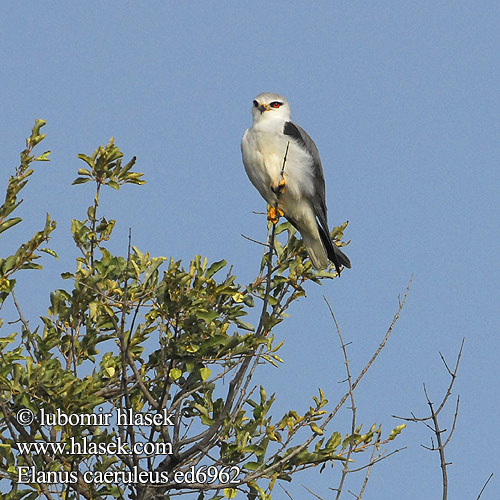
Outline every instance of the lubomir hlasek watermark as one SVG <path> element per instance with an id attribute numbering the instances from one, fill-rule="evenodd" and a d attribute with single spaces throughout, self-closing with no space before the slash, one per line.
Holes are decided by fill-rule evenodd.
<path id="1" fill-rule="evenodd" d="M 111 425 L 109 422 L 114 413 L 116 417 L 116 425 L 121 426 L 126 426 L 130 425 L 137 426 L 157 426 L 164 425 L 173 426 L 174 424 L 166 409 L 158 413 L 138 413 L 134 412 L 130 409 L 126 410 L 118 408 L 113 412 L 104 413 L 101 408 L 98 413 L 83 414 L 67 414 L 58 409 L 53 413 L 48 414 L 41 408 L 39 419 L 40 425 L 68 425 L 101 426 L 107 426 Z"/>
<path id="2" fill-rule="evenodd" d="M 39 470 L 34 466 L 17 466 L 17 482 L 25 484 L 73 484 L 82 479 L 89 484 L 144 484 L 159 485 L 174 482 L 178 484 L 236 484 L 240 469 L 235 466 L 193 466 L 186 471 L 177 471 L 173 474 L 166 471 L 146 471 L 135 465 L 129 470 L 84 471 L 68 470 L 49 471 Z M 131 445 L 118 436 L 112 441 L 95 441 L 93 435 L 82 436 L 78 439 L 72 436 L 66 441 L 62 442 L 49 441 L 17 442 L 17 449 L 23 456 L 45 454 L 55 457 L 67 455 L 82 456 L 97 455 L 132 455 L 138 458 L 173 455 L 173 446 L 171 442 L 162 442 L 136 441 Z M 107 413 L 101 408 L 95 413 L 76 413 L 68 414 L 58 409 L 53 413 L 47 413 L 42 409 L 36 420 L 40 426 L 87 426 L 93 428 L 113 425 L 120 426 L 173 426 L 174 424 L 166 409 L 156 413 L 143 413 L 120 409 Z M 35 420 L 35 414 L 26 407 L 17 411 L 16 418 L 21 425 L 31 425 Z"/>
<path id="3" fill-rule="evenodd" d="M 102 408 L 98 409 L 99 413 L 76 413 L 68 414 L 58 409 L 53 413 L 46 413 L 42 407 L 38 421 L 39 425 L 70 425 L 74 426 L 78 425 L 89 426 L 109 426 L 111 417 L 115 414 L 116 418 L 116 425 L 121 426 L 126 426 L 130 425 L 137 426 L 158 426 L 165 425 L 172 426 L 174 425 L 166 409 L 158 413 L 147 413 L 133 412 L 131 409 L 125 410 L 118 408 L 113 412 L 104 413 Z M 17 421 L 22 425 L 30 425 L 35 419 L 35 415 L 30 409 L 22 408 L 17 412 L 16 417 Z"/>

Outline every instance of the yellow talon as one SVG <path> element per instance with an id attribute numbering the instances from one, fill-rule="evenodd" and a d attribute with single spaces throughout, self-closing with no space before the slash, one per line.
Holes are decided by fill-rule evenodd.
<path id="1" fill-rule="evenodd" d="M 283 194 L 286 190 L 286 182 L 284 177 L 281 177 L 281 178 L 278 184 L 276 185 L 275 181 L 271 186 L 272 191 L 276 194 L 279 195 Z"/>
<path id="2" fill-rule="evenodd" d="M 275 225 L 278 221 L 280 217 L 284 215 L 284 212 L 280 209 L 269 205 L 268 210 L 268 220 L 272 222 Z"/>

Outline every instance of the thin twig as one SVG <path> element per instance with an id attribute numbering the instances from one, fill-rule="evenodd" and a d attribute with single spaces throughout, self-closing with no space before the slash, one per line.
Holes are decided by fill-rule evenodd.
<path id="1" fill-rule="evenodd" d="M 434 410 L 434 405 L 429 396 L 424 383 L 424 392 L 430 412 L 430 416 L 417 418 L 413 412 L 411 417 L 403 417 L 393 416 L 396 418 L 407 421 L 423 423 L 433 434 L 436 440 L 436 446 L 431 436 L 431 447 L 421 445 L 426 449 L 432 451 L 438 451 L 440 459 L 440 466 L 442 473 L 442 499 L 447 500 L 448 496 L 448 486 L 447 467 L 452 462 L 446 462 L 445 453 L 445 448 L 449 443 L 454 433 L 458 417 L 460 399 L 458 395 L 454 415 L 452 427 L 446 440 L 443 441 L 442 434 L 446 432 L 446 429 L 441 429 L 438 420 L 438 415 L 445 406 L 451 394 L 456 379 L 461 358 L 465 339 L 462 339 L 461 345 L 457 357 L 454 370 L 450 369 L 442 353 L 440 355 L 442 361 L 447 371 L 451 378 L 444 396 L 438 408 Z"/>
<path id="2" fill-rule="evenodd" d="M 270 236 L 270 241 L 268 254 L 266 286 L 263 301 L 259 324 L 256 330 L 256 337 L 264 336 L 264 329 L 266 321 L 267 312 L 267 308 L 271 289 L 272 273 L 272 261 L 274 250 L 274 245 L 276 228 L 276 224 L 272 224 L 272 228 Z"/>
<path id="3" fill-rule="evenodd" d="M 287 156 L 289 148 L 290 142 L 288 141 L 283 159 L 281 172 L 280 173 L 281 177 L 284 177 L 286 161 L 287 161 Z"/>
<path id="4" fill-rule="evenodd" d="M 370 459 L 370 463 L 367 469 L 363 483 L 360 491 L 358 496 L 359 500 L 361 500 L 363 496 L 367 486 L 369 479 L 373 466 L 375 463 L 375 454 L 377 447 L 373 446 L 372 450 L 372 454 Z M 387 459 L 387 456 L 382 457 Z M 380 433 L 378 437 L 379 439 L 380 437 Z"/>
<path id="5" fill-rule="evenodd" d="M 451 394 L 452 390 L 454 384 L 456 379 L 461 358 L 465 340 L 463 337 L 461 344 L 459 352 L 457 358 L 454 371 L 451 372 L 446 363 L 444 358 L 440 352 L 441 358 L 443 361 L 447 370 L 451 377 L 451 382 L 448 388 L 446 395 L 438 409 L 436 411 L 437 416 L 445 405 L 447 400 Z"/>
<path id="6" fill-rule="evenodd" d="M 130 263 L 131 247 L 131 229 L 129 228 L 128 240 L 127 257 L 123 295 L 123 300 L 121 306 L 121 318 L 119 328 L 117 332 L 120 347 L 122 371 L 121 376 L 121 383 L 126 412 L 130 412 L 131 408 L 130 396 L 127 381 L 127 367 L 129 363 L 127 344 L 125 338 L 125 328 L 128 309 L 128 276 Z M 130 442 L 131 449 L 133 450 L 132 455 L 133 465 L 139 468 L 139 460 L 135 450 L 135 434 L 133 426 L 130 422 L 126 427 L 126 431 Z M 136 375 L 137 383 L 141 384 L 142 382 L 141 377 Z"/>
<path id="7" fill-rule="evenodd" d="M 442 498 L 443 500 L 447 500 L 448 496 L 447 494 L 448 488 L 447 467 L 448 463 L 446 462 L 445 455 L 445 448 L 443 445 L 441 435 L 444 431 L 440 429 L 436 412 L 434 411 L 433 404 L 430 400 L 424 385 L 424 391 L 430 410 L 432 419 L 434 426 L 434 432 L 436 437 L 437 443 L 437 450 L 439 451 L 440 459 L 440 464 L 442 472 L 442 483 L 443 487 Z"/>
<path id="8" fill-rule="evenodd" d="M 349 396 L 351 400 L 352 421 L 351 430 L 351 434 L 354 435 L 356 427 L 356 408 L 354 398 L 352 379 L 347 352 L 347 347 L 343 339 L 340 328 L 333 311 L 326 297 L 323 296 L 335 325 L 338 336 L 341 344 L 341 348 L 343 353 L 347 376 L 347 380 L 349 388 Z M 350 458 L 356 444 L 353 440 L 349 445 L 348 451 L 337 490 L 336 500 L 339 500 L 349 469 Z"/>
<path id="9" fill-rule="evenodd" d="M 480 498 L 483 492 L 491 479 L 492 479 L 494 475 L 492 472 L 490 475 L 483 486 L 476 500 L 480 500 Z"/>
<path id="10" fill-rule="evenodd" d="M 435 412 L 437 416 L 444 407 L 448 399 L 451 394 L 453 386 L 457 377 L 458 370 L 462 354 L 465 338 L 462 339 L 462 340 L 454 370 L 452 372 L 449 368 L 442 354 L 440 352 L 441 359 L 442 359 L 447 370 L 451 377 L 451 380 L 445 395 L 438 408 Z M 393 415 L 393 417 L 402 420 L 416 422 L 424 422 L 432 419 L 432 416 L 422 417 L 420 418 L 411 413 L 412 417 L 404 417 Z"/>
<path id="11" fill-rule="evenodd" d="M 351 469 L 348 473 L 355 473 L 365 469 L 372 466 L 381 461 L 386 459 L 395 454 L 406 449 L 407 449 L 407 447 L 403 447 L 395 450 L 387 454 L 384 453 L 379 455 L 378 457 L 366 464 L 355 469 Z"/>
<path id="12" fill-rule="evenodd" d="M 279 485 L 285 493 L 290 499 L 291 500 L 293 500 L 293 498 L 289 492 L 282 486 L 284 485 L 279 484 Z"/>
<path id="13" fill-rule="evenodd" d="M 94 252 L 97 244 L 96 237 L 96 225 L 97 219 L 96 217 L 97 213 L 97 209 L 99 205 L 99 195 L 100 189 L 102 182 L 98 177 L 96 180 L 97 187 L 96 185 L 96 192 L 94 200 L 94 205 L 93 216 L 91 220 L 91 235 L 90 241 L 91 245 L 90 252 L 90 265 L 93 272 L 94 269 Z"/>
<path id="14" fill-rule="evenodd" d="M 24 317 L 23 315 L 14 290 L 12 290 L 11 293 L 14 303 L 15 306 L 19 316 L 19 319 L 23 325 L 26 331 L 30 332 L 29 323 Z"/>
<path id="15" fill-rule="evenodd" d="M 267 243 L 262 242 L 254 239 L 247 236 L 242 233 L 241 232 L 241 236 L 246 239 L 252 242 L 268 248 L 269 248 L 270 245 Z"/>
<path id="16" fill-rule="evenodd" d="M 301 486 L 312 495 L 318 499 L 319 500 L 325 500 L 325 499 L 314 492 L 304 485 Z"/>
<path id="17" fill-rule="evenodd" d="M 385 346 L 392 331 L 395 325 L 404 306 L 409 292 L 413 277 L 413 275 L 411 275 L 404 295 L 402 300 L 398 300 L 398 309 L 383 339 L 379 345 L 377 349 L 354 382 L 352 386 L 353 390 L 354 390 L 366 373 L 380 353 Z M 334 410 L 332 411 L 331 418 L 334 416 L 343 405 L 349 396 L 349 392 L 347 392 L 341 399 Z"/>
<path id="18" fill-rule="evenodd" d="M 443 446 L 446 447 L 451 439 L 454 433 L 458 416 L 459 406 L 460 400 L 460 396 L 457 396 L 457 401 L 456 406 L 452 428 L 447 439 L 446 440 Z"/>

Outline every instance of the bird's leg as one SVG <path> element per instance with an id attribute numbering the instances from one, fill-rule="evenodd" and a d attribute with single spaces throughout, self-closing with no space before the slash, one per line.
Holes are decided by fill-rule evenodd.
<path id="1" fill-rule="evenodd" d="M 276 206 L 277 207 L 269 205 L 268 208 L 268 220 L 272 222 L 275 225 L 278 221 L 280 217 L 284 215 L 284 212 Z"/>
<path id="2" fill-rule="evenodd" d="M 286 188 L 285 172 L 285 168 L 289 146 L 289 141 L 288 143 L 285 152 L 282 165 L 279 182 L 273 181 L 271 185 L 271 190 L 276 194 L 277 200 L 275 206 L 268 206 L 268 218 L 275 226 L 280 218 L 279 217 L 284 215 L 284 212 L 278 208 L 278 204 L 280 196 L 285 192 Z"/>

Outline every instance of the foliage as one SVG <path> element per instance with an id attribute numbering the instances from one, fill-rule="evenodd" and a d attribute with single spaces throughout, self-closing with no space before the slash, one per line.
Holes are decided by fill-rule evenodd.
<path id="1" fill-rule="evenodd" d="M 279 350 L 272 333 L 292 302 L 305 295 L 304 284 L 337 277 L 333 269 L 315 272 L 293 227 L 286 223 L 273 227 L 257 278 L 250 284 L 240 286 L 224 260 L 212 263 L 197 255 L 186 268 L 173 258 L 154 257 L 130 244 L 125 256 L 114 255 L 104 246 L 111 237 L 116 222 L 98 214 L 102 186 L 119 189 L 126 184 L 143 184 L 142 174 L 133 171 L 135 157 L 122 165 L 123 154 L 112 141 L 89 156 L 77 155 L 85 164 L 73 184 L 94 183 L 95 193 L 84 220 L 74 219 L 70 230 L 79 254 L 74 271 L 61 273 L 69 285 L 50 294 L 50 307 L 40 326 L 32 329 L 15 298 L 15 274 L 24 269 L 39 269 L 40 252 L 57 255 L 45 245 L 56 225 L 47 214 L 45 227 L 7 258 L 0 260 L 0 301 L 12 297 L 19 313 L 20 330 L 0 338 L 0 469 L 4 485 L 11 484 L 3 499 L 35 499 L 40 493 L 49 498 L 167 498 L 180 493 L 195 492 L 198 499 L 232 498 L 241 491 L 250 499 L 270 499 L 276 480 L 290 481 L 299 470 L 346 461 L 346 455 L 383 444 L 381 428 L 374 425 L 365 433 L 360 426 L 352 433 L 326 430 L 335 412 L 326 410 L 328 402 L 320 389 L 305 412 L 291 409 L 278 419 L 270 413 L 276 397 L 250 385 L 258 363 L 280 364 Z M 45 136 L 39 132 L 45 122 L 38 119 L 21 157 L 21 164 L 9 181 L 5 202 L 0 209 L 0 234 L 22 221 L 11 215 L 19 205 L 18 196 L 33 172 L 32 162 L 48 160 L 48 152 L 35 158 L 31 151 Z M 58 415 L 111 415 L 109 425 L 93 422 L 43 422 L 42 415 Z M 118 424 L 117 411 L 155 420 Z M 20 443 L 61 443 L 61 447 L 27 451 Z M 258 303 L 262 308 L 256 326 L 243 319 Z M 20 414 L 27 408 L 36 418 L 23 424 Z M 332 236 L 340 240 L 347 224 L 333 230 Z M 36 476 L 19 483 L 20 469 Z M 75 443 L 88 446 L 75 455 Z M 391 441 L 402 428 L 396 428 L 386 439 Z M 146 453 L 146 446 L 155 445 L 156 453 Z M 287 238 L 283 244 L 274 237 L 281 233 Z"/>

